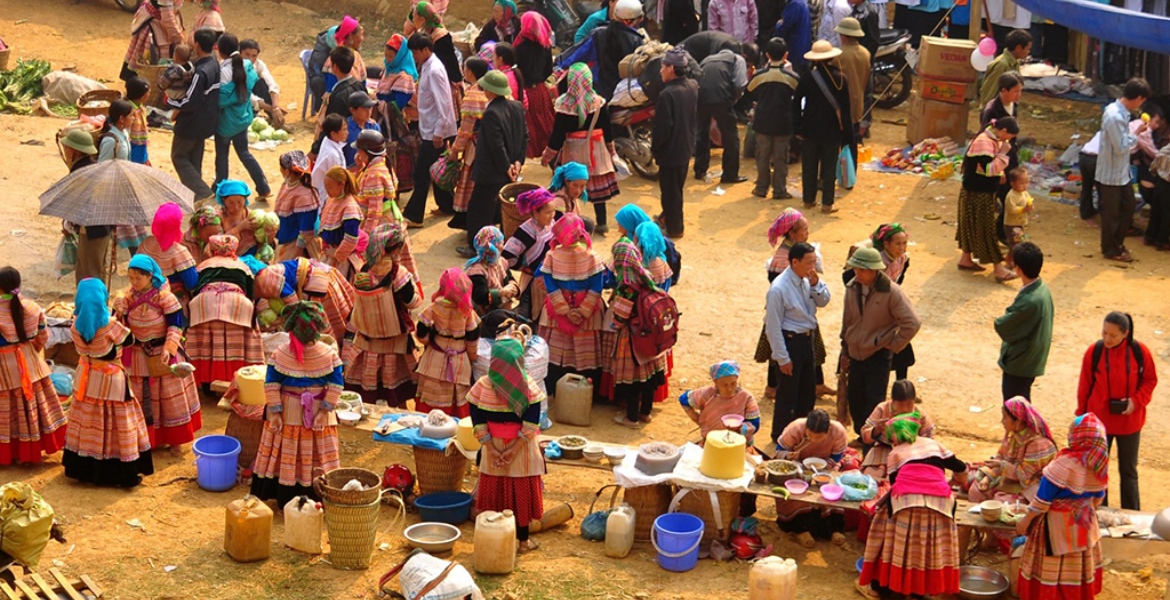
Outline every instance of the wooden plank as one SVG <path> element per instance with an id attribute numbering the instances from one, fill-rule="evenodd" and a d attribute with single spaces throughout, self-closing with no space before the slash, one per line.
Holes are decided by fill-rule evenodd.
<path id="1" fill-rule="evenodd" d="M 16 591 L 6 583 L 0 580 L 0 592 L 3 593 L 6 600 L 20 600 L 20 598 Z"/>
<path id="2" fill-rule="evenodd" d="M 49 600 L 56 600 L 57 596 L 56 592 L 53 589 L 40 574 L 35 572 L 30 575 L 35 584 L 36 584 Z"/>
<path id="3" fill-rule="evenodd" d="M 78 592 L 68 580 L 60 571 L 60 570 L 54 567 L 49 569 L 49 573 L 56 579 L 60 586 L 72 600 L 85 600 L 85 597 Z"/>
<path id="4" fill-rule="evenodd" d="M 14 581 L 15 586 L 30 600 L 36 600 L 40 598 L 39 594 L 25 583 L 21 578 Z"/>
<path id="5" fill-rule="evenodd" d="M 100 598 L 103 596 L 103 592 L 99 586 L 88 576 L 83 574 L 79 577 L 81 581 L 93 595 L 96 598 Z"/>

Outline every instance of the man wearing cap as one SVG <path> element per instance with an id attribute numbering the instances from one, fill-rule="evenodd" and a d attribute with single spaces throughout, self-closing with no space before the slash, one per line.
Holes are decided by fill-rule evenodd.
<path id="1" fill-rule="evenodd" d="M 374 101 L 365 90 L 353 92 L 350 96 L 348 102 L 350 116 L 347 119 L 347 138 L 343 153 L 345 157 L 347 167 L 353 166 L 357 150 L 356 143 L 361 133 L 367 130 L 381 132 L 379 125 L 371 119 L 372 110 L 375 105 Z"/>
<path id="2" fill-rule="evenodd" d="M 714 121 L 719 130 L 723 148 L 722 159 L 723 171 L 720 182 L 724 184 L 740 183 L 748 179 L 739 174 L 739 141 L 736 115 L 733 107 L 741 96 L 748 82 L 746 61 L 743 56 L 728 49 L 724 49 L 707 57 L 700 63 L 701 69 L 697 117 L 699 126 L 694 168 L 696 180 L 704 180 L 709 167 L 711 146 L 710 123 Z"/>
<path id="3" fill-rule="evenodd" d="M 659 167 L 659 182 L 662 210 L 660 221 L 668 237 L 679 238 L 684 235 L 683 202 L 683 191 L 689 163 L 696 147 L 695 132 L 697 119 L 698 85 L 686 76 L 688 62 L 686 50 L 676 48 L 667 52 L 662 61 L 660 72 L 664 86 L 658 98 L 652 132 L 651 151 Z"/>
<path id="4" fill-rule="evenodd" d="M 519 176 L 521 167 L 525 159 L 529 139 L 523 106 L 518 102 L 511 100 L 511 90 L 507 77 L 499 70 L 491 70 L 477 81 L 489 101 L 483 115 L 476 126 L 475 158 L 471 175 L 474 186 L 466 211 L 467 235 L 467 245 L 456 249 L 462 256 L 469 257 L 475 254 L 473 241 L 481 228 L 500 223 L 499 193 L 503 186 L 513 181 Z"/>
<path id="5" fill-rule="evenodd" d="M 861 428 L 874 409 L 885 399 L 889 383 L 892 356 L 903 350 L 920 329 L 920 322 L 912 306 L 899 287 L 884 273 L 885 265 L 879 252 L 871 247 L 862 247 L 853 252 L 845 265 L 854 271 L 854 279 L 847 284 L 841 333 L 842 351 L 841 370 L 848 375 L 847 397 L 854 430 L 860 435 Z"/>
<path id="6" fill-rule="evenodd" d="M 811 65 L 798 84 L 793 101 L 794 134 L 801 142 L 803 207 L 810 210 L 816 206 L 818 183 L 822 196 L 822 212 L 827 214 L 839 211 L 834 205 L 837 161 L 841 148 L 854 142 L 848 81 L 832 61 L 843 53 L 825 40 L 818 40 L 804 57 Z"/>
<path id="7" fill-rule="evenodd" d="M 865 111 L 865 94 L 870 81 L 871 65 L 871 55 L 861 43 L 865 34 L 858 19 L 847 17 L 834 29 L 840 36 L 842 52 L 837 61 L 848 84 L 850 112 L 852 118 L 853 140 L 850 146 L 855 166 L 857 162 L 857 141 L 859 140 L 860 120 Z"/>
<path id="8" fill-rule="evenodd" d="M 607 101 L 612 98 L 615 89 L 621 78 L 619 71 L 619 64 L 622 59 L 633 52 L 647 41 L 643 33 L 636 28 L 643 18 L 643 8 L 640 0 L 617 0 L 612 9 L 612 19 L 602 27 L 596 28 L 589 36 L 585 42 L 577 46 L 576 50 L 561 55 L 558 64 L 564 69 L 577 62 L 595 65 L 594 69 L 594 90 Z"/>
<path id="9" fill-rule="evenodd" d="M 63 235 L 77 235 L 77 246 L 76 261 L 74 270 L 76 283 L 88 277 L 102 278 L 105 274 L 106 256 L 108 255 L 111 230 L 110 226 L 81 226 L 65 221 L 63 225 Z M 81 129 L 73 129 L 61 141 L 62 149 L 70 173 L 95 164 L 98 151 L 94 144 L 91 134 Z"/>
<path id="10" fill-rule="evenodd" d="M 417 96 L 417 106 L 419 117 L 419 130 L 421 141 L 413 172 L 414 188 L 404 214 L 408 227 L 421 227 L 424 219 L 427 198 L 432 186 L 430 167 L 437 161 L 445 147 L 454 141 L 457 130 L 456 117 L 448 75 L 442 62 L 434 55 L 432 38 L 424 33 L 415 33 L 409 39 L 407 45 L 412 54 L 419 72 Z M 434 194 L 438 213 L 454 215 L 454 198 L 452 192 L 435 187 Z"/>

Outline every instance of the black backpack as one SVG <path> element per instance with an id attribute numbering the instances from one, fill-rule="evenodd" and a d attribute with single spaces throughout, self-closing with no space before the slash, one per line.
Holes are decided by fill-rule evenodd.
<path id="1" fill-rule="evenodd" d="M 665 254 L 666 262 L 673 272 L 670 281 L 672 286 L 677 285 L 681 277 L 682 261 L 681 255 L 673 241 L 666 239 L 666 249 Z"/>
<path id="2" fill-rule="evenodd" d="M 1089 390 L 1091 393 L 1095 386 L 1098 368 L 1104 349 L 1104 341 L 1098 340 L 1094 345 L 1091 362 L 1091 384 Z M 1138 374 L 1137 387 L 1141 386 L 1144 375 L 1144 352 L 1140 344 L 1135 341 L 1133 341 L 1127 345 L 1132 352 L 1138 366 Z"/>

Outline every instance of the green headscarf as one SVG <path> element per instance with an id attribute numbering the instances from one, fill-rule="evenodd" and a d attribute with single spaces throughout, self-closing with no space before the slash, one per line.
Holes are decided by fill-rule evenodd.
<path id="1" fill-rule="evenodd" d="M 504 397 L 512 411 L 518 416 L 522 416 L 531 404 L 533 394 L 525 366 L 525 348 L 518 340 L 506 338 L 496 340 L 492 349 L 488 376 L 497 394 Z"/>

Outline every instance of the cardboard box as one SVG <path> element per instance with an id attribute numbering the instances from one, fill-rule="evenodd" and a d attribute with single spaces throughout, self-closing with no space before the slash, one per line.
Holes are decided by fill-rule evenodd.
<path id="1" fill-rule="evenodd" d="M 925 99 L 921 98 L 917 92 L 912 92 L 910 100 L 910 108 L 907 120 L 907 139 L 912 145 L 929 138 L 948 137 L 961 146 L 966 142 L 968 115 L 968 105 L 964 103 L 956 104 Z"/>
<path id="2" fill-rule="evenodd" d="M 917 82 L 916 88 L 920 98 L 956 104 L 967 102 L 966 95 L 969 87 L 974 87 L 974 84 L 947 81 L 920 77 Z"/>
<path id="3" fill-rule="evenodd" d="M 971 64 L 970 59 L 971 54 L 976 48 L 976 42 L 969 40 L 952 39 L 924 36 L 919 47 L 916 71 L 919 75 L 934 79 L 960 82 L 973 83 L 978 79 L 978 73 Z"/>

